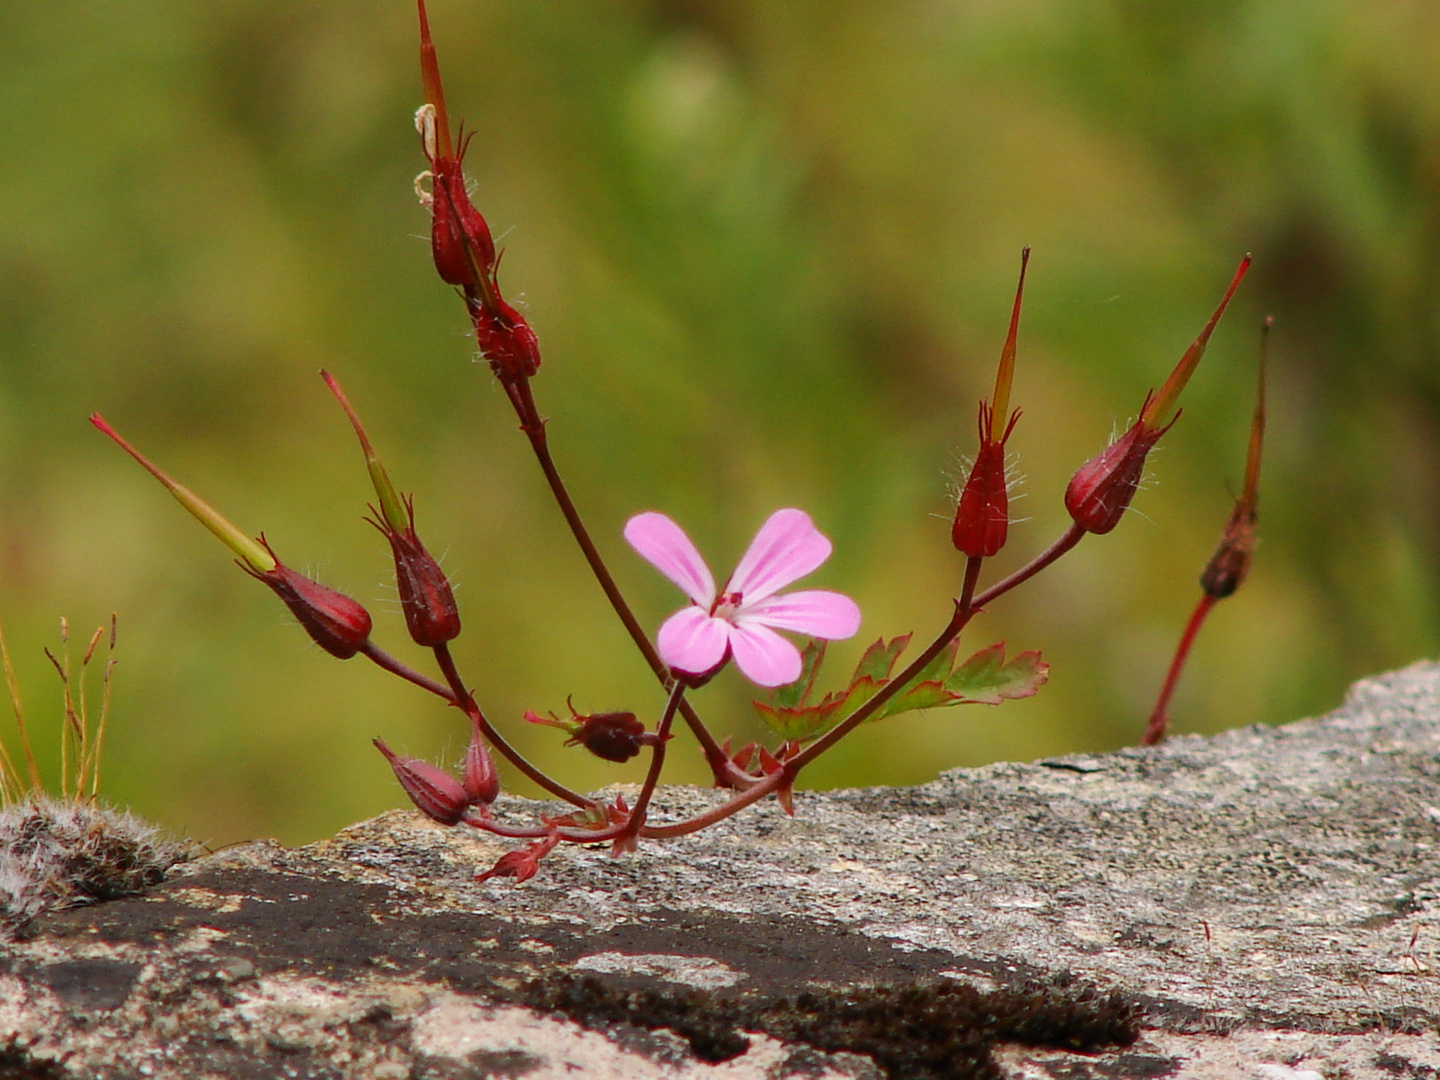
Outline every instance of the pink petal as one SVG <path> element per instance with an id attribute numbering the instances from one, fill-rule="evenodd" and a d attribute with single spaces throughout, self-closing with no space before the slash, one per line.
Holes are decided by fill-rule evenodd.
<path id="1" fill-rule="evenodd" d="M 730 630 L 729 641 L 736 663 L 747 678 L 759 685 L 769 687 L 784 685 L 793 682 L 799 677 L 802 667 L 801 655 L 794 645 L 763 625 L 752 624 L 735 626 Z"/>
<path id="2" fill-rule="evenodd" d="M 662 660 L 671 667 L 683 672 L 699 675 L 709 671 L 721 662 L 724 657 L 732 630 L 730 623 L 712 617 L 702 608 L 692 606 L 681 610 L 669 618 L 661 627 L 657 636 L 657 649 Z"/>
<path id="3" fill-rule="evenodd" d="M 742 627 L 757 624 L 832 640 L 846 639 L 857 633 L 861 620 L 860 610 L 852 599 L 840 593 L 826 590 L 805 590 L 768 597 L 754 604 L 744 602 L 736 614 L 736 622 Z"/>
<path id="4" fill-rule="evenodd" d="M 727 592 L 740 592 L 745 606 L 768 597 L 792 582 L 808 574 L 825 562 L 832 550 L 831 542 L 816 530 L 810 517 L 799 509 L 782 509 L 771 515 L 758 531 L 727 585 Z"/>
<path id="5" fill-rule="evenodd" d="M 636 551 L 683 591 L 694 603 L 708 609 L 716 596 L 713 577 L 706 564 L 689 538 L 673 520 L 659 512 L 645 512 L 630 518 L 624 529 L 624 536 Z"/>

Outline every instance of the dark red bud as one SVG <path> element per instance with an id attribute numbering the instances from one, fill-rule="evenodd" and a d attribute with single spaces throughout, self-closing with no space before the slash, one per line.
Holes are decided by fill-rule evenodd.
<path id="1" fill-rule="evenodd" d="M 566 745 L 580 744 L 597 757 L 617 763 L 628 761 L 639 753 L 643 745 L 656 745 L 657 737 L 654 733 L 647 733 L 642 723 L 631 712 L 610 712 L 578 717 L 581 725 Z"/>
<path id="2" fill-rule="evenodd" d="M 242 569 L 267 585 L 276 593 L 315 642 L 326 651 L 340 659 L 349 659 L 367 643 L 372 625 L 371 617 L 360 603 L 286 567 L 277 558 L 275 568 L 264 574 L 240 562 Z M 270 551 L 262 533 L 260 541 Z"/>
<path id="3" fill-rule="evenodd" d="M 472 736 L 465 755 L 463 767 L 463 787 L 466 798 L 471 805 L 488 806 L 497 798 L 500 790 L 499 777 L 492 759 L 484 743 L 478 723 L 472 723 Z"/>
<path id="4" fill-rule="evenodd" d="M 376 738 L 373 742 L 390 764 L 401 786 L 417 808 L 434 820 L 446 825 L 455 825 L 460 821 L 471 801 L 461 783 L 443 769 L 418 759 L 401 757 L 392 752 L 383 740 Z"/>
<path id="5" fill-rule="evenodd" d="M 414 641 L 423 647 L 432 648 L 452 640 L 459 635 L 461 628 L 459 612 L 451 587 L 442 569 L 421 543 L 414 529 L 413 503 L 407 501 L 410 523 L 403 532 L 394 529 L 378 511 L 371 523 L 384 534 L 390 543 L 395 564 L 397 589 L 408 629 Z"/>
<path id="6" fill-rule="evenodd" d="M 1019 417 L 1018 410 L 1012 417 L 1001 439 L 997 441 L 989 438 L 990 424 L 989 406 L 982 402 L 979 415 L 980 447 L 960 497 L 952 529 L 952 543 L 961 553 L 973 557 L 989 557 L 995 555 L 1005 544 L 1008 532 L 1008 492 L 1005 475 L 1004 452 L 1005 442 Z"/>
<path id="7" fill-rule="evenodd" d="M 1108 533 L 1117 525 L 1131 501 L 1143 476 L 1146 457 L 1155 444 L 1171 425 L 1157 429 L 1147 428 L 1142 421 L 1137 421 L 1118 439 L 1077 471 L 1067 487 L 1065 505 L 1073 520 L 1088 532 L 1099 534 Z"/>
<path id="8" fill-rule="evenodd" d="M 1248 572 L 1254 547 L 1257 522 L 1257 516 L 1252 508 L 1241 502 L 1233 511 L 1220 542 L 1200 578 L 1201 589 L 1209 596 L 1217 600 L 1229 597 L 1241 586 Z"/>
<path id="9" fill-rule="evenodd" d="M 660 741 L 656 733 L 648 731 L 632 712 L 614 712 L 583 715 L 577 713 L 571 705 L 571 719 L 560 719 L 553 715 L 543 716 L 528 710 L 523 717 L 530 722 L 563 729 L 571 736 L 566 741 L 565 746 L 581 745 L 598 757 L 618 763 L 625 762 L 637 755 L 644 746 L 657 746 Z"/>

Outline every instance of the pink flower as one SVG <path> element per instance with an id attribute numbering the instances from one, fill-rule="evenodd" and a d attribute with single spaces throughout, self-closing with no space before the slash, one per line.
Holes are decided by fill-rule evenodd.
<path id="1" fill-rule="evenodd" d="M 802 510 L 785 508 L 774 513 L 762 526 L 724 587 L 717 592 L 710 570 L 684 531 L 666 515 L 650 511 L 629 519 L 623 534 L 635 550 L 681 589 L 693 603 L 672 616 L 661 626 L 656 643 L 661 657 L 675 672 L 702 677 L 715 671 L 732 655 L 743 674 L 761 686 L 779 686 L 795 681 L 801 673 L 801 655 L 794 645 L 774 631 L 779 629 L 827 639 L 847 639 L 857 632 L 861 618 L 858 606 L 847 596 L 823 589 L 778 594 L 778 590 L 814 571 L 830 556 L 832 545 Z"/>

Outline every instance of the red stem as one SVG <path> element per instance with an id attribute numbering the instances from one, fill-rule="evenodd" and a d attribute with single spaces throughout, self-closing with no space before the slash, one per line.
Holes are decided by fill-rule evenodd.
<path id="1" fill-rule="evenodd" d="M 675 713 L 683 699 L 686 687 L 676 680 L 671 691 L 656 731 L 657 740 L 652 750 L 651 762 L 640 793 L 619 838 L 637 836 L 645 820 L 649 805 L 663 768 L 668 740 Z"/>
<path id="2" fill-rule="evenodd" d="M 1086 535 L 1086 530 L 1077 523 L 1072 523 L 1069 529 L 1047 549 L 1023 567 L 983 592 L 973 600 L 973 608 L 982 608 L 1035 575 L 1069 551 Z"/>
<path id="3" fill-rule="evenodd" d="M 630 608 L 592 539 L 560 475 L 549 450 L 545 421 L 540 417 L 529 382 L 505 383 L 505 388 L 557 504 L 586 560 L 618 618 L 663 687 L 670 691 L 674 680 Z M 734 768 L 728 757 L 688 701 L 681 699 L 680 712 L 697 739 L 718 785 L 728 787 L 751 783 L 754 779 Z"/>
<path id="4" fill-rule="evenodd" d="M 1194 641 L 1206 618 L 1219 598 L 1208 594 L 1202 594 L 1182 634 L 1165 680 L 1141 741 L 1142 746 L 1155 746 L 1165 738 L 1168 724 L 1168 707 Z"/>
<path id="5" fill-rule="evenodd" d="M 444 685 L 415 670 L 387 653 L 368 640 L 359 651 L 383 669 L 439 696 L 452 704 L 458 704 L 453 691 Z"/>
<path id="6" fill-rule="evenodd" d="M 722 805 L 682 822 L 660 826 L 645 826 L 640 829 L 639 836 L 648 839 L 667 839 L 685 835 L 699 831 L 728 817 L 774 792 L 789 778 L 784 770 L 766 776 Z"/>

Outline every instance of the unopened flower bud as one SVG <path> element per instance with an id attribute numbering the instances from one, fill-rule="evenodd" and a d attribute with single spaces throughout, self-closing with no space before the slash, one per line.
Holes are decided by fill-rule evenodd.
<path id="1" fill-rule="evenodd" d="M 961 553 L 973 557 L 991 557 L 1005 545 L 1008 531 L 1008 496 L 1004 459 L 1005 443 L 1019 415 L 1017 410 L 999 441 L 991 439 L 988 406 L 982 403 L 980 411 L 980 447 L 960 497 L 952 527 L 952 543 Z"/>
<path id="2" fill-rule="evenodd" d="M 1079 469 L 1069 483 L 1065 496 L 1065 505 L 1074 521 L 1089 532 L 1103 535 L 1114 529 L 1128 507 L 1142 479 L 1146 457 L 1157 441 L 1170 428 L 1148 429 L 1138 420 L 1118 439 Z"/>
<path id="3" fill-rule="evenodd" d="M 499 776 L 492 759 L 484 743 L 479 724 L 472 722 L 472 736 L 465 755 L 463 767 L 463 789 L 470 805 L 488 806 L 497 798 L 500 790 Z"/>
<path id="4" fill-rule="evenodd" d="M 382 740 L 377 738 L 372 741 L 390 764 L 402 788 L 418 809 L 437 822 L 447 825 L 456 825 L 464 814 L 470 801 L 461 783 L 443 769 L 418 759 L 397 756 Z"/>

